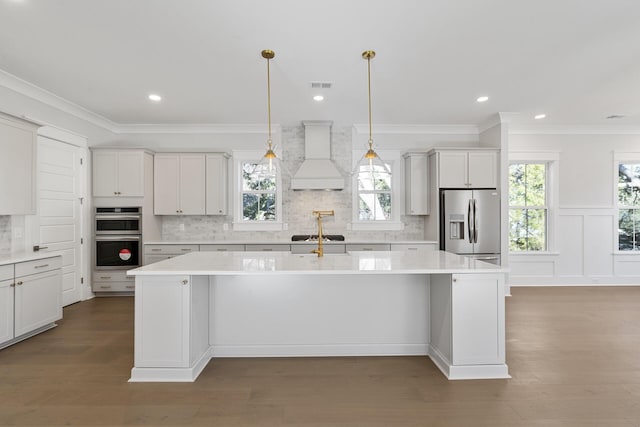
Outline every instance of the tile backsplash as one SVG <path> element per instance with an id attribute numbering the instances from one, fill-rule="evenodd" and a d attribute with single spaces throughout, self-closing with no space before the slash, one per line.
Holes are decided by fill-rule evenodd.
<path id="1" fill-rule="evenodd" d="M 400 219 L 405 225 L 402 231 L 351 231 L 346 229 L 352 218 L 352 203 L 351 180 L 347 179 L 344 191 L 290 191 L 290 177 L 283 177 L 283 221 L 288 224 L 288 230 L 275 232 L 262 231 L 258 232 L 240 231 L 232 231 L 232 216 L 163 216 L 162 239 L 169 241 L 190 241 L 197 240 L 216 241 L 249 240 L 270 241 L 282 241 L 289 240 L 292 234 L 316 234 L 316 221 L 312 214 L 312 210 L 335 210 L 335 216 L 323 218 L 323 229 L 326 234 L 343 234 L 348 240 L 379 241 L 420 240 L 424 239 L 424 218 L 420 216 L 404 216 Z M 304 126 L 282 128 L 283 157 L 287 167 L 291 173 L 297 171 L 304 158 Z M 347 174 L 351 169 L 351 128 L 333 129 L 331 136 L 331 153 L 334 163 Z M 228 224 L 228 231 L 224 230 L 224 224 Z"/>
<path id="2" fill-rule="evenodd" d="M 10 254 L 11 250 L 11 238 L 12 234 L 11 225 L 11 216 L 5 215 L 7 216 L 0 216 L 0 257 Z"/>

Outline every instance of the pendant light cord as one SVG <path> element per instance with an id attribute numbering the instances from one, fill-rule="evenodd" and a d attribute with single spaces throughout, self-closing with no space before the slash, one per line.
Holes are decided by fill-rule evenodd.
<path id="1" fill-rule="evenodd" d="M 371 68 L 370 64 L 371 62 L 371 56 L 367 57 L 368 67 L 368 91 L 369 123 L 369 145 L 371 149 L 373 141 L 372 138 L 372 116 L 371 93 Z"/>
<path id="2" fill-rule="evenodd" d="M 270 92 L 271 94 L 270 85 L 270 60 L 271 59 L 267 58 L 267 77 L 268 111 L 268 143 L 270 148 L 272 145 L 272 140 L 271 119 L 271 106 Z"/>

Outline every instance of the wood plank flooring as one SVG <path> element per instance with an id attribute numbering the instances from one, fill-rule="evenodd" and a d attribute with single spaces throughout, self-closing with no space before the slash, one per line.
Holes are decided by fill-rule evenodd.
<path id="1" fill-rule="evenodd" d="M 507 358 L 512 380 L 447 381 L 427 357 L 278 358 L 266 359 L 218 359 L 211 361 L 196 383 L 127 383 L 133 362 L 133 298 L 99 298 L 67 307 L 59 327 L 0 352 L 0 425 L 159 425 L 352 427 L 359 426 L 537 426 L 640 426 L 640 287 L 569 287 L 565 288 L 515 288 L 507 303 Z"/>

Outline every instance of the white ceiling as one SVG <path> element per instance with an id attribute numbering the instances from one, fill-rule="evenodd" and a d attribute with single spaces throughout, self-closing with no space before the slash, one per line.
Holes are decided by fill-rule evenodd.
<path id="1" fill-rule="evenodd" d="M 344 125 L 367 122 L 366 61 L 361 58 L 362 50 L 373 49 L 378 53 L 372 64 L 373 123 L 378 124 L 480 124 L 497 112 L 517 112 L 523 123 L 539 112 L 547 113 L 545 124 L 582 125 L 640 125 L 640 1 L 634 0 L 328 0 L 314 2 L 295 0 L 0 0 L 0 69 L 1 69 L 119 124 L 237 124 L 266 123 L 266 61 L 259 55 L 262 49 L 273 49 L 277 55 L 271 63 L 272 89 L 272 122 L 286 125 L 299 124 L 301 120 L 327 119 Z M 310 81 L 332 81 L 323 103 L 313 102 Z M 161 93 L 165 100 L 157 105 L 146 99 L 149 92 Z M 489 102 L 479 105 L 474 99 L 485 94 L 490 96 Z M 606 120 L 606 115 L 625 114 L 624 119 Z"/>

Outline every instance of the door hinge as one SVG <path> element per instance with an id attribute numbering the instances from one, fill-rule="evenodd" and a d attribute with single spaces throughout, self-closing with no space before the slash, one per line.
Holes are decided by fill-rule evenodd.
<path id="1" fill-rule="evenodd" d="M 80 165 L 83 165 L 83 158 L 80 158 Z"/>
<path id="2" fill-rule="evenodd" d="M 84 197 L 79 197 L 80 204 L 83 205 L 84 199 Z"/>
<path id="3" fill-rule="evenodd" d="M 84 284 L 84 279 L 82 276 L 80 282 L 81 280 L 81 284 Z"/>
<path id="4" fill-rule="evenodd" d="M 84 242 L 84 240 L 81 236 L 80 241 L 81 246 Z"/>

